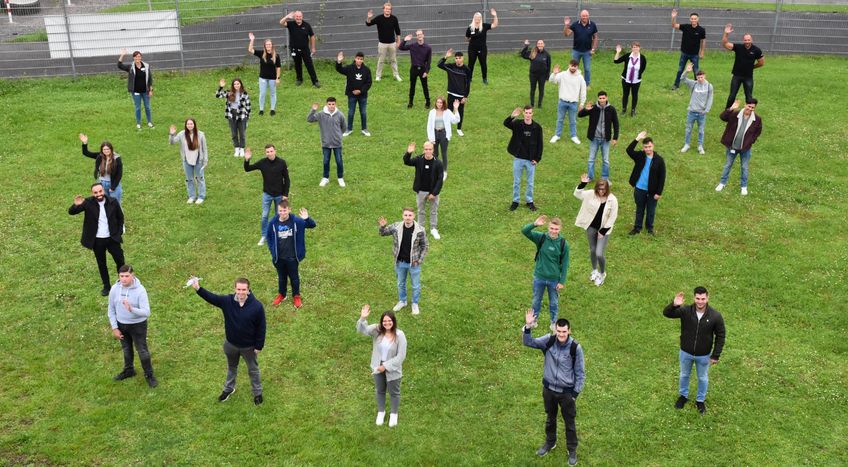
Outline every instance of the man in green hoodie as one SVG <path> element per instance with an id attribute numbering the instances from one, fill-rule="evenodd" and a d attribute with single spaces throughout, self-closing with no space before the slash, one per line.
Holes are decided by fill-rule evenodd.
<path id="1" fill-rule="evenodd" d="M 558 315 L 558 301 L 559 291 L 563 289 L 566 283 L 569 260 L 569 244 L 560 234 L 562 223 L 560 219 L 555 217 L 548 222 L 547 216 L 543 215 L 537 218 L 534 223 L 525 225 L 521 230 L 524 235 L 536 245 L 536 253 L 533 280 L 533 292 L 532 307 L 534 314 L 533 329 L 538 325 L 537 321 L 541 307 L 543 293 L 547 288 L 549 300 L 549 307 L 552 331 L 554 330 Z M 543 226 L 547 221 L 548 229 L 547 234 L 533 231 L 535 227 Z"/>

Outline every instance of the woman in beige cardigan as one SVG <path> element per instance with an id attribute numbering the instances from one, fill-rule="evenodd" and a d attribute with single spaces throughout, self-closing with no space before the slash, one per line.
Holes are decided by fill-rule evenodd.
<path id="1" fill-rule="evenodd" d="M 400 387 L 402 375 L 402 365 L 406 355 L 407 342 L 404 333 L 397 328 L 397 320 L 393 312 L 389 311 L 383 313 L 379 324 L 368 325 L 367 318 L 370 313 L 370 306 L 366 304 L 362 307 L 360 317 L 356 324 L 357 332 L 372 338 L 372 353 L 370 365 L 375 383 L 378 413 L 376 419 L 376 425 L 383 425 L 385 417 L 385 402 L 387 389 L 390 396 L 390 408 L 389 427 L 396 427 L 398 420 L 398 410 L 400 399 Z"/>
<path id="2" fill-rule="evenodd" d="M 618 213 L 618 205 L 617 198 L 610 193 L 609 182 L 603 179 L 596 181 L 593 191 L 584 189 L 591 180 L 585 172 L 581 177 L 581 182 L 575 189 L 573 195 L 583 201 L 574 224 L 586 230 L 589 246 L 590 258 L 593 269 L 589 279 L 597 286 L 603 285 L 606 277 L 606 265 L 605 250 Z"/>

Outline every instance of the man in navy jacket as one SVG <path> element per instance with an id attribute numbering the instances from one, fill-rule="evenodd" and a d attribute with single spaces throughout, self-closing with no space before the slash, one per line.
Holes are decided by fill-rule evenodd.
<path id="1" fill-rule="evenodd" d="M 267 245 L 278 274 L 278 294 L 271 305 L 276 306 L 286 299 L 287 279 L 291 280 L 294 308 L 299 308 L 303 305 L 300 293 L 299 264 L 305 257 L 306 252 L 305 243 L 305 229 L 317 227 L 315 221 L 309 217 L 308 211 L 304 208 L 299 209 L 300 217 L 292 214 L 288 201 L 283 199 L 278 208 L 278 216 L 273 218 L 266 229 L 265 236 Z"/>

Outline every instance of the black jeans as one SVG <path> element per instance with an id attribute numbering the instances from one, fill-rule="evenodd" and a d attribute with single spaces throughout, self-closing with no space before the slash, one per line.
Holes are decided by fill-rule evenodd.
<path id="1" fill-rule="evenodd" d="M 461 130 L 463 125 L 465 104 L 464 103 L 460 103 L 458 111 L 459 111 L 460 121 L 457 125 L 457 129 Z M 453 102 L 458 100 L 460 101 L 464 98 L 457 97 L 449 93 L 447 97 L 448 100 L 447 105 L 449 109 L 453 109 Z"/>
<path id="2" fill-rule="evenodd" d="M 118 329 L 123 334 L 123 338 L 120 342 L 122 347 L 124 360 L 124 372 L 134 371 L 134 359 L 133 344 L 138 354 L 145 376 L 149 376 L 153 374 L 151 359 L 147 344 L 147 320 L 139 323 L 129 324 L 118 323 Z"/>
<path id="3" fill-rule="evenodd" d="M 637 83 L 628 83 L 624 80 L 622 80 L 622 88 L 623 92 L 622 105 L 622 112 L 626 112 L 628 105 L 628 99 L 632 91 L 632 108 L 634 111 L 637 107 L 638 101 L 638 95 L 641 82 Z"/>
<path id="4" fill-rule="evenodd" d="M 561 409 L 562 416 L 565 424 L 566 436 L 566 444 L 569 452 L 576 451 L 578 444 L 575 421 L 576 413 L 576 404 L 573 395 L 569 392 L 555 392 L 543 387 L 543 396 L 545 409 L 547 416 L 545 428 L 546 436 L 546 444 L 552 446 L 556 444 L 557 434 L 557 419 L 558 409 Z"/>
<path id="5" fill-rule="evenodd" d="M 643 224 L 643 218 L 648 231 L 653 231 L 654 223 L 654 218 L 657 204 L 657 200 L 651 195 L 647 191 L 636 188 L 634 190 L 634 198 L 636 205 L 636 211 L 634 225 L 634 230 L 641 231 Z"/>
<path id="6" fill-rule="evenodd" d="M 746 100 L 747 101 L 753 98 L 753 90 L 754 84 L 753 77 L 744 78 L 733 75 L 731 80 L 730 87 L 730 92 L 726 104 L 725 109 L 730 108 L 737 96 L 740 85 L 743 86 Z"/>
<path id="7" fill-rule="evenodd" d="M 308 73 L 313 84 L 318 82 L 317 76 L 314 67 L 310 51 L 307 49 L 291 49 L 291 51 L 295 67 L 296 77 L 297 81 L 303 81 L 302 65 L 305 64 Z"/>
<path id="8" fill-rule="evenodd" d="M 106 251 L 108 250 L 116 265 L 116 270 L 125 264 L 124 254 L 122 249 L 120 243 L 116 242 L 110 238 L 96 238 L 93 250 L 97 263 L 102 283 L 104 288 L 109 289 L 111 286 L 107 264 Z"/>
<path id="9" fill-rule="evenodd" d="M 487 80 L 487 46 L 485 45 L 479 48 L 469 47 L 468 52 L 469 59 L 468 66 L 470 70 L 472 78 L 476 62 L 479 58 L 482 77 L 483 80 Z"/>
<path id="10" fill-rule="evenodd" d="M 410 69 L 409 79 L 410 83 L 409 92 L 409 104 L 412 104 L 414 99 L 416 83 L 417 79 L 420 78 L 422 84 L 423 92 L 425 99 L 425 103 L 430 104 L 430 96 L 428 86 L 428 77 L 421 76 L 427 71 L 423 66 L 411 66 Z"/>
<path id="11" fill-rule="evenodd" d="M 545 84 L 549 76 L 543 72 L 535 73 L 531 72 L 529 76 L 530 84 L 530 105 L 535 107 L 535 93 L 537 85 L 539 89 L 538 100 L 538 108 L 542 108 L 542 103 L 544 95 Z"/>
<path id="12" fill-rule="evenodd" d="M 290 280 L 292 288 L 292 293 L 295 297 L 300 294 L 300 283 L 298 265 L 299 267 L 298 261 L 293 258 L 289 259 L 279 258 L 275 264 L 278 276 L 278 292 L 285 297 L 287 294 L 287 281 Z"/>
<path id="13" fill-rule="evenodd" d="M 441 149 L 441 157 L 444 171 L 446 172 L 448 167 L 448 144 L 449 142 L 446 136 L 446 130 L 443 129 L 439 130 L 435 130 L 434 153 L 434 157 L 439 158 L 440 154 L 440 147 Z"/>

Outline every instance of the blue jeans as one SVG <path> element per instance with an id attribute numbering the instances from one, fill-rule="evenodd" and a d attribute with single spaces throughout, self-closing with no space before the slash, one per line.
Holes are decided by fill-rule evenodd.
<path id="1" fill-rule="evenodd" d="M 704 128 L 706 116 L 706 113 L 701 113 L 692 111 L 688 111 L 685 134 L 685 146 L 690 144 L 692 128 L 696 120 L 698 123 L 698 147 L 703 146 L 704 138 Z"/>
<path id="2" fill-rule="evenodd" d="M 747 187 L 748 183 L 748 173 L 749 162 L 751 155 L 751 150 L 749 149 L 745 151 L 733 151 L 730 149 L 726 149 L 726 163 L 723 170 L 720 182 L 726 185 L 728 180 L 731 169 L 737 155 L 739 155 L 741 167 L 741 178 L 740 183 L 741 187 Z"/>
<path id="3" fill-rule="evenodd" d="M 513 187 L 513 202 L 519 202 L 520 198 L 520 188 L 522 172 L 526 170 L 526 185 L 525 200 L 529 203 L 533 202 L 534 179 L 535 171 L 535 166 L 531 161 L 515 157 L 513 163 L 513 176 L 514 180 Z"/>
<path id="4" fill-rule="evenodd" d="M 278 211 L 279 204 L 282 200 L 283 196 L 272 196 L 264 192 L 262 194 L 262 208 L 261 229 L 261 233 L 264 238 L 269 223 L 268 216 L 270 211 L 270 207 L 273 200 L 275 206 L 274 213 Z"/>
<path id="5" fill-rule="evenodd" d="M 264 106 L 266 94 L 268 89 L 270 89 L 270 109 L 275 111 L 277 97 L 276 92 L 276 80 L 270 80 L 259 78 L 259 103 L 260 111 L 264 111 Z"/>
<path id="6" fill-rule="evenodd" d="M 274 264 L 277 271 L 278 279 L 278 293 L 284 296 L 287 296 L 287 280 L 290 280 L 292 288 L 292 295 L 295 296 L 300 295 L 300 283 L 298 265 L 299 267 L 298 261 L 294 258 L 285 259 L 283 258 L 278 258 L 277 262 Z"/>
<path id="7" fill-rule="evenodd" d="M 603 138 L 596 138 L 591 139 L 590 143 L 588 165 L 588 174 L 590 179 L 594 179 L 594 171 L 595 161 L 598 149 L 601 149 L 603 161 L 602 167 L 601 178 L 605 180 L 609 179 L 610 166 L 609 159 L 609 152 L 610 142 Z"/>
<path id="8" fill-rule="evenodd" d="M 657 200 L 651 195 L 647 191 L 636 188 L 634 190 L 634 198 L 636 206 L 636 211 L 634 225 L 634 230 L 641 231 L 643 224 L 643 217 L 646 226 L 649 232 L 653 231 L 655 213 L 657 204 Z"/>
<path id="9" fill-rule="evenodd" d="M 568 102 L 561 99 L 558 102 L 557 117 L 556 130 L 555 135 L 561 138 L 563 130 L 565 114 L 568 113 L 569 121 L 570 137 L 574 137 L 577 136 L 577 122 L 578 102 Z"/>
<path id="10" fill-rule="evenodd" d="M 143 101 L 145 112 L 146 117 L 148 123 L 152 123 L 151 117 L 150 102 L 150 98 L 148 93 L 131 93 L 132 98 L 134 103 L 136 123 L 139 125 L 141 124 L 141 105 Z"/>
<path id="11" fill-rule="evenodd" d="M 556 287 L 557 287 L 558 281 L 541 279 L 534 276 L 533 281 L 533 290 L 532 307 L 535 318 L 538 318 L 540 312 L 543 294 L 546 288 L 548 292 L 549 306 L 550 316 L 551 322 L 556 322 L 558 315 L 558 297 L 559 293 Z"/>
<path id="12" fill-rule="evenodd" d="M 349 106 L 348 114 L 347 127 L 348 131 L 352 131 L 353 127 L 353 123 L 354 113 L 357 103 L 359 104 L 359 112 L 361 120 L 361 130 L 367 130 L 367 96 L 358 95 L 360 96 L 348 96 L 348 108 Z"/>
<path id="13" fill-rule="evenodd" d="M 699 69 L 699 58 L 698 54 L 689 54 L 681 53 L 679 60 L 679 65 L 675 79 L 674 84 L 675 88 L 679 86 L 687 60 L 693 64 L 693 72 L 696 73 Z"/>
<path id="14" fill-rule="evenodd" d="M 698 381 L 698 387 L 696 401 L 701 402 L 705 401 L 708 388 L 708 372 L 710 364 L 710 355 L 698 356 L 694 356 L 680 349 L 679 354 L 680 367 L 679 384 L 679 394 L 688 398 L 690 377 L 693 362 L 696 366 Z"/>
<path id="15" fill-rule="evenodd" d="M 395 269 L 397 277 L 397 284 L 399 301 L 403 302 L 407 302 L 407 292 L 406 288 L 407 274 L 411 277 L 412 287 L 412 303 L 416 305 L 419 301 L 421 285 L 420 287 L 421 266 L 412 266 L 410 263 L 399 261 L 396 264 Z"/>
<path id="16" fill-rule="evenodd" d="M 343 169 L 342 151 L 342 147 L 334 148 L 322 147 L 323 157 L 323 178 L 329 178 L 330 168 L 330 157 L 331 151 L 334 155 L 335 161 L 337 168 L 337 178 L 343 178 L 344 167 Z"/>
<path id="17" fill-rule="evenodd" d="M 186 179 L 186 185 L 189 198 L 195 199 L 193 198 L 206 199 L 206 185 L 204 175 L 204 168 L 199 163 L 193 166 L 184 160 L 183 163 Z"/>
<path id="18" fill-rule="evenodd" d="M 582 52 L 572 49 L 572 59 L 580 61 L 582 58 L 584 70 L 584 76 L 587 87 L 591 82 L 591 61 L 592 55 L 590 51 Z"/>
<path id="19" fill-rule="evenodd" d="M 98 181 L 102 184 L 105 193 L 114 198 L 118 201 L 119 205 L 122 200 L 122 184 L 118 184 L 118 186 L 114 187 L 114 191 L 110 192 L 113 187 L 111 185 L 111 180 L 106 180 L 102 179 Z"/>

